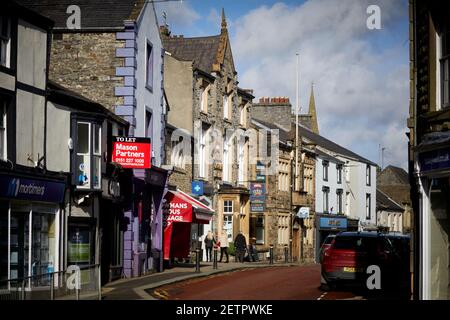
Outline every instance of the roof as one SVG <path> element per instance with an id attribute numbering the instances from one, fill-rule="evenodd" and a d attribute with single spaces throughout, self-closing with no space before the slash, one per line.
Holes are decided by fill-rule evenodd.
<path id="1" fill-rule="evenodd" d="M 113 113 L 102 105 L 83 96 L 60 85 L 52 81 L 48 81 L 49 100 L 63 105 L 67 105 L 73 108 L 86 112 L 93 112 L 105 115 L 105 116 L 118 122 L 126 126 L 130 126 L 127 121 Z"/>
<path id="2" fill-rule="evenodd" d="M 259 126 L 261 125 L 268 128 L 272 130 L 279 130 L 279 139 L 282 143 L 286 144 L 289 139 L 289 135 L 287 131 L 286 131 L 280 127 L 272 123 L 271 123 L 261 120 L 254 118 L 253 117 L 252 121 L 255 125 Z"/>
<path id="3" fill-rule="evenodd" d="M 369 160 L 351 151 L 320 135 L 316 134 L 309 129 L 299 124 L 299 135 L 309 140 L 315 144 L 323 148 L 336 153 L 342 156 L 355 159 L 361 162 L 375 166 L 376 164 Z M 293 130 L 289 133 L 292 135 L 295 135 L 295 130 Z M 295 128 L 295 124 L 294 127 Z"/>
<path id="4" fill-rule="evenodd" d="M 34 11 L 21 5 L 19 1 L 7 0 L 2 3 L 2 13 L 10 14 L 14 14 L 29 22 L 46 30 L 51 30 L 54 26 L 54 21 L 42 15 L 41 15 Z"/>
<path id="5" fill-rule="evenodd" d="M 330 160 L 335 163 L 340 164 L 344 164 L 344 162 L 318 149 L 315 149 L 314 151 L 318 156 L 327 160 Z"/>
<path id="6" fill-rule="evenodd" d="M 384 236 L 381 234 L 376 232 L 364 231 L 358 232 L 360 231 L 352 231 L 350 232 L 341 232 L 336 235 L 338 236 L 357 237 L 361 237 L 359 236 L 366 237 L 375 237 Z"/>
<path id="7" fill-rule="evenodd" d="M 80 8 L 81 14 L 81 31 L 85 30 L 106 29 L 124 29 L 124 20 L 136 20 L 145 3 L 145 0 L 54 0 L 16 0 L 16 2 L 26 7 L 39 13 L 55 22 L 55 29 L 64 30 L 69 30 L 67 27 L 67 20 L 72 14 L 67 12 L 69 6 L 76 5 Z"/>
<path id="8" fill-rule="evenodd" d="M 177 37 L 163 37 L 163 45 L 166 50 L 176 58 L 188 61 L 193 61 L 194 67 L 211 74 L 213 65 L 216 61 L 221 39 L 221 35 L 217 35 L 215 36 L 189 38 L 185 38 L 181 36 Z"/>
<path id="9" fill-rule="evenodd" d="M 377 209 L 377 210 L 398 211 L 399 211 L 403 212 L 404 210 L 399 204 L 392 199 L 390 198 L 384 193 L 381 190 L 377 189 L 376 199 Z"/>
<path id="10" fill-rule="evenodd" d="M 394 173 L 400 181 L 402 183 L 408 185 L 410 184 L 409 180 L 409 176 L 407 172 L 403 169 L 402 168 L 390 165 L 388 166 L 382 170 L 381 174 L 387 171 L 390 171 Z"/>

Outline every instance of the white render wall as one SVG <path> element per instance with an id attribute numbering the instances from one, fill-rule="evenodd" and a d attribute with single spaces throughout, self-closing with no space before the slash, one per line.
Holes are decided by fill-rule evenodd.
<path id="1" fill-rule="evenodd" d="M 153 119 L 152 148 L 152 154 L 155 158 L 155 165 L 159 167 L 163 162 L 164 130 L 164 114 L 167 112 L 164 110 L 162 81 L 163 79 L 163 65 L 162 44 L 159 33 L 159 29 L 152 3 L 147 3 L 137 21 L 137 35 L 136 39 L 137 47 L 137 55 L 136 86 L 136 100 L 137 104 L 136 115 L 136 126 L 135 137 L 145 137 L 146 110 L 151 111 Z M 146 51 L 147 41 L 151 42 L 153 53 L 153 89 L 151 92 L 146 86 L 146 71 L 147 67 L 146 58 Z"/>
<path id="2" fill-rule="evenodd" d="M 344 180 L 344 172 L 342 169 L 342 183 L 340 184 L 337 183 L 337 170 L 336 165 L 341 162 L 336 161 L 334 163 L 332 159 L 325 159 L 319 156 L 316 159 L 316 189 L 316 202 L 315 213 L 323 213 L 323 194 L 322 187 L 330 187 L 329 198 L 329 210 L 333 207 L 332 213 L 337 214 L 337 196 L 336 192 L 338 188 L 343 190 L 342 201 L 342 212 L 345 213 L 345 196 L 346 190 Z M 328 171 L 328 181 L 323 181 L 323 162 L 328 160 L 329 164 Z"/>

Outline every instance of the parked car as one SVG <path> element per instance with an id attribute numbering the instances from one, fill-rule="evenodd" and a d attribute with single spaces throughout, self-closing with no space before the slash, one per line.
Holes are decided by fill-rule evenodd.
<path id="1" fill-rule="evenodd" d="M 331 244 L 334 239 L 336 235 L 334 234 L 329 234 L 325 239 L 319 251 L 319 262 L 322 263 L 323 259 L 324 252 L 327 250 L 331 247 Z"/>
<path id="2" fill-rule="evenodd" d="M 410 255 L 411 251 L 410 244 L 410 236 L 402 234 L 394 233 L 389 233 L 385 235 L 390 241 L 394 247 L 397 253 L 400 257 L 400 267 L 399 265 L 401 276 L 399 279 L 401 282 L 399 288 L 406 294 L 410 294 L 411 279 L 410 266 Z"/>
<path id="3" fill-rule="evenodd" d="M 396 252 L 392 244 L 385 235 L 375 232 L 342 232 L 336 235 L 330 246 L 324 253 L 321 267 L 322 281 L 326 283 L 329 287 L 335 287 L 337 284 L 348 283 L 365 286 L 368 275 L 367 270 L 368 266 L 375 265 L 380 267 L 381 275 L 382 287 L 390 286 L 394 277 L 399 271 L 400 256 Z"/>

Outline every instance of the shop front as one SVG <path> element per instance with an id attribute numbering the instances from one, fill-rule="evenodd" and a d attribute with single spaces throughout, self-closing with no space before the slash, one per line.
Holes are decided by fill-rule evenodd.
<path id="1" fill-rule="evenodd" d="M 317 229 L 316 237 L 317 241 L 316 252 L 316 257 L 318 260 L 320 249 L 327 236 L 331 234 L 336 234 L 343 231 L 347 231 L 348 223 L 347 217 L 334 215 L 322 215 L 316 214 L 316 231 Z"/>
<path id="2" fill-rule="evenodd" d="M 214 213 L 212 209 L 180 190 L 169 190 L 165 197 L 166 202 L 164 206 L 164 260 L 169 260 L 173 258 L 187 258 L 190 256 L 191 242 L 191 233 L 192 225 L 196 224 L 198 225 L 209 224 Z"/>
<path id="3" fill-rule="evenodd" d="M 61 175 L 59 178 L 37 177 L 30 175 L 14 175 L 0 174 L 0 280 L 17 279 L 28 277 L 37 277 L 50 272 L 59 271 L 62 265 L 62 260 L 60 256 L 61 236 L 63 231 L 61 227 L 63 214 L 62 204 L 64 200 L 66 187 L 66 180 Z"/>
<path id="4" fill-rule="evenodd" d="M 420 170 L 418 174 L 420 198 L 419 206 L 420 212 L 420 232 L 421 246 L 420 259 L 421 263 L 420 268 L 422 272 L 421 295 L 421 299 L 446 300 L 450 299 L 450 203 L 450 148 L 448 144 L 450 137 L 446 135 L 447 143 L 447 147 L 438 146 L 434 143 L 430 144 L 423 142 L 418 149 L 418 166 Z"/>

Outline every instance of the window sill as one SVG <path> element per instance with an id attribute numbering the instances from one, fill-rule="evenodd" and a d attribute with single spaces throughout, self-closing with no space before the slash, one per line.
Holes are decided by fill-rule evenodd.
<path id="1" fill-rule="evenodd" d="M 152 94 L 153 92 L 153 87 L 147 84 L 145 85 L 147 86 L 145 86 L 147 90 L 149 90 Z"/>

